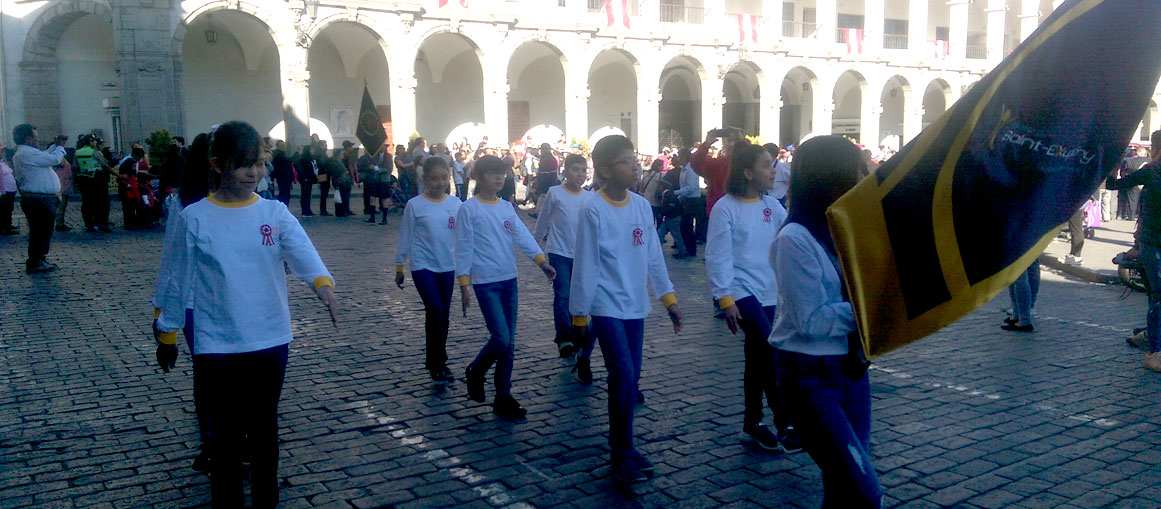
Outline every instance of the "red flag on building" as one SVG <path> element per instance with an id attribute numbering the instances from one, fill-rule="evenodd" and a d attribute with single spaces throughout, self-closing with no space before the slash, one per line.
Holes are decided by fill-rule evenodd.
<path id="1" fill-rule="evenodd" d="M 744 13 L 737 15 L 739 34 L 739 42 L 758 42 L 758 33 L 759 17 Z"/>
<path id="2" fill-rule="evenodd" d="M 862 29 L 852 28 L 844 28 L 843 32 L 848 53 L 851 54 L 862 54 Z"/>
<path id="3" fill-rule="evenodd" d="M 607 17 L 607 27 L 613 27 L 618 21 L 626 28 L 630 28 L 630 17 L 628 11 L 628 0 L 604 0 L 604 7 Z"/>
<path id="4" fill-rule="evenodd" d="M 949 53 L 949 41 L 943 40 L 937 40 L 932 42 L 933 46 L 933 54 L 934 58 L 938 60 L 942 60 L 946 59 Z"/>
<path id="5" fill-rule="evenodd" d="M 438 4 L 440 8 L 446 7 L 449 2 L 449 0 L 439 0 Z M 458 2 L 462 7 L 467 8 L 468 6 L 468 0 L 458 0 Z"/>

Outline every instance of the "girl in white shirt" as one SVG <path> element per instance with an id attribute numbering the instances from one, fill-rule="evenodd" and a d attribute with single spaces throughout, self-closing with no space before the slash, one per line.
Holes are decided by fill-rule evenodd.
<path id="1" fill-rule="evenodd" d="M 262 200 L 253 192 L 266 170 L 260 154 L 261 138 L 253 127 L 243 122 L 230 122 L 219 126 L 210 139 L 210 160 L 216 192 L 182 210 L 172 226 L 184 241 L 175 254 L 176 281 L 165 288 L 155 329 L 158 342 L 166 346 L 176 344 L 176 331 L 185 325 L 187 303 L 193 302 L 194 352 L 208 380 L 207 401 L 212 431 L 211 487 L 214 506 L 242 507 L 242 453 L 249 452 L 251 459 L 251 498 L 255 507 L 274 507 L 278 501 L 277 461 L 278 457 L 277 407 L 285 373 L 289 343 L 292 338 L 283 261 L 294 274 L 311 285 L 329 310 L 334 324 L 337 307 L 332 278 L 300 224 L 280 201 Z"/>
<path id="2" fill-rule="evenodd" d="M 611 460 L 613 477 L 625 482 L 643 481 L 654 466 L 633 447 L 633 418 L 637 397 L 642 358 L 644 319 L 651 311 L 647 283 L 666 308 L 676 333 L 681 329 L 682 319 L 668 274 L 659 240 L 653 229 L 652 209 L 646 199 L 627 190 L 636 183 L 638 166 L 632 142 L 622 135 L 604 137 L 594 147 L 593 158 L 601 191 L 582 205 L 574 254 L 574 263 L 569 306 L 578 337 L 587 337 L 590 315 L 595 333 L 600 343 L 608 374 Z"/>
<path id="3" fill-rule="evenodd" d="M 561 358 L 571 357 L 572 353 L 579 350 L 576 368 L 579 379 L 587 384 L 592 382 L 589 360 L 593 345 L 584 338 L 575 338 L 568 309 L 568 303 L 573 263 L 573 251 L 581 206 L 594 194 L 582 187 L 588 173 L 587 161 L 581 155 L 571 154 L 565 159 L 564 184 L 550 187 L 541 202 L 541 210 L 534 229 L 534 238 L 541 239 L 547 238 L 545 246 L 549 261 L 558 274 L 553 283 L 554 296 L 553 305 L 554 321 L 558 351 Z"/>
<path id="4" fill-rule="evenodd" d="M 826 209 L 858 182 L 863 156 L 853 144 L 839 136 L 821 136 L 805 142 L 795 153 L 788 195 L 790 206 L 787 222 L 778 235 L 770 255 L 778 290 L 778 316 L 768 342 L 776 349 L 777 384 L 807 450 L 823 473 L 824 507 L 881 507 L 882 492 L 870 457 L 870 388 L 852 306 L 844 297 L 843 281 L 826 217 Z"/>
<path id="5" fill-rule="evenodd" d="M 484 387 L 486 372 L 496 364 L 495 380 L 496 395 L 493 401 L 493 412 L 503 417 L 520 418 L 527 413 L 511 395 L 511 377 L 513 369 L 518 298 L 516 280 L 518 273 L 516 264 L 514 243 L 539 266 L 551 282 L 556 274 L 510 202 L 498 199 L 498 194 L 511 170 L 499 158 L 490 155 L 480 158 L 474 165 L 474 179 L 478 182 L 474 196 L 461 206 L 456 217 L 455 268 L 459 280 L 464 317 L 470 305 L 469 285 L 476 295 L 490 335 L 489 340 L 465 371 L 469 398 L 480 403 L 485 401 Z"/>
<path id="6" fill-rule="evenodd" d="M 454 286 L 455 264 L 454 254 L 456 219 L 461 203 L 457 197 L 448 195 L 449 169 L 445 160 L 439 157 L 432 157 L 425 160 L 423 173 L 424 193 L 407 201 L 399 234 L 395 258 L 396 268 L 395 282 L 399 288 L 403 289 L 405 264 L 410 263 L 413 280 L 425 307 L 426 367 L 434 383 L 441 387 L 454 381 L 454 376 L 446 365 L 447 357 L 446 346 L 449 324 L 450 304 Z"/>
<path id="7" fill-rule="evenodd" d="M 714 299 L 718 301 L 731 331 L 736 334 L 740 326 L 744 334 L 745 369 L 743 382 L 745 407 L 742 439 L 766 450 L 781 449 L 785 452 L 799 452 L 801 448 L 790 424 L 789 413 L 784 409 L 777 391 L 773 352 L 767 341 L 775 315 L 778 292 L 769 258 L 772 243 L 787 214 L 778 200 L 768 194 L 775 181 L 773 158 L 764 147 L 741 143 L 733 152 L 726 182 L 727 194 L 715 204 L 710 214 L 705 255 L 705 261 Z M 763 423 L 763 393 L 771 409 L 778 434 L 772 433 Z"/>

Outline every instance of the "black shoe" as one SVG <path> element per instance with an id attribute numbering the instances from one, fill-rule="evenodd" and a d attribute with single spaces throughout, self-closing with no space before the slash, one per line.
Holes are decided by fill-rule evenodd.
<path id="1" fill-rule="evenodd" d="M 801 452 L 803 448 L 801 440 L 793 427 L 788 427 L 787 429 L 778 433 L 777 437 L 779 445 L 782 451 L 788 454 L 795 454 Z"/>
<path id="2" fill-rule="evenodd" d="M 576 375 L 579 381 L 584 384 L 589 385 L 593 384 L 593 378 L 591 368 L 591 360 L 588 358 L 577 357 L 575 366 L 574 366 L 573 371 Z"/>
<path id="3" fill-rule="evenodd" d="M 674 253 L 672 256 L 676 259 L 682 259 L 690 257 L 690 255 L 686 253 Z"/>
<path id="4" fill-rule="evenodd" d="M 304 217 L 308 217 L 316 215 L 312 212 L 303 212 L 301 215 Z"/>
<path id="5" fill-rule="evenodd" d="M 1018 319 L 1016 317 L 1010 315 L 1010 316 L 1006 317 L 1003 322 L 1008 325 L 1014 325 L 1018 323 Z"/>
<path id="6" fill-rule="evenodd" d="M 455 382 L 455 377 L 451 370 L 445 366 L 442 371 L 441 375 L 444 381 L 450 384 Z"/>
<path id="7" fill-rule="evenodd" d="M 764 450 L 770 451 L 779 450 L 779 442 L 775 434 L 762 424 L 744 426 L 740 437 L 743 442 L 750 443 Z"/>
<path id="8" fill-rule="evenodd" d="M 70 231 L 73 229 L 72 228 L 66 225 L 62 224 L 60 225 L 56 225 L 55 227 L 55 231 L 58 232 L 63 232 Z"/>
<path id="9" fill-rule="evenodd" d="M 632 449 L 624 454 L 625 458 L 635 464 L 639 470 L 647 476 L 652 476 L 655 470 L 655 467 L 653 463 L 642 455 L 635 449 Z"/>
<path id="10" fill-rule="evenodd" d="M 470 399 L 478 403 L 484 403 L 486 400 L 484 389 L 485 379 L 483 376 L 478 377 L 474 377 L 471 372 L 471 367 L 469 366 L 465 371 L 465 379 L 467 386 L 467 394 Z"/>
<path id="11" fill-rule="evenodd" d="M 374 213 L 368 215 L 368 219 L 365 222 L 374 224 L 376 222 L 375 215 Z"/>
<path id="12" fill-rule="evenodd" d="M 617 480 L 626 483 L 633 483 L 645 481 L 647 477 L 634 460 L 627 455 L 614 452 L 612 457 L 611 466 L 611 474 Z"/>
<path id="13" fill-rule="evenodd" d="M 1001 326 L 1001 329 L 1008 331 L 1023 332 L 1033 332 L 1034 328 L 1032 324 L 1025 325 L 1007 324 Z"/>
<path id="14" fill-rule="evenodd" d="M 97 232 L 97 229 L 95 227 L 89 226 L 85 228 L 85 232 L 89 233 L 93 233 Z"/>
<path id="15" fill-rule="evenodd" d="M 98 227 L 98 230 L 103 233 L 112 233 L 112 231 L 111 227 L 107 225 L 105 225 Z"/>
<path id="16" fill-rule="evenodd" d="M 382 218 L 378 224 L 381 225 L 388 225 L 387 216 L 385 212 L 382 217 Z"/>
<path id="17" fill-rule="evenodd" d="M 560 358 L 569 358 L 577 351 L 572 341 L 566 339 L 558 342 L 558 353 Z"/>
<path id="18" fill-rule="evenodd" d="M 645 402 L 645 397 L 643 393 L 639 390 L 638 389 L 636 396 L 636 403 L 640 404 Z"/>
<path id="19" fill-rule="evenodd" d="M 437 369 L 429 371 L 430 377 L 435 387 L 440 388 L 446 388 L 447 382 L 442 371 Z"/>
<path id="20" fill-rule="evenodd" d="M 496 396 L 493 405 L 493 412 L 502 417 L 513 419 L 519 419 L 525 417 L 527 413 L 526 409 L 522 408 L 518 402 L 510 395 L 508 396 Z"/>
<path id="21" fill-rule="evenodd" d="M 211 459 L 209 453 L 209 448 L 205 445 L 203 445 L 200 452 L 193 462 L 192 469 L 199 472 L 208 473 L 211 468 Z"/>
<path id="22" fill-rule="evenodd" d="M 321 216 L 331 216 L 331 214 L 330 213 L 326 211 L 323 211 L 318 214 Z"/>

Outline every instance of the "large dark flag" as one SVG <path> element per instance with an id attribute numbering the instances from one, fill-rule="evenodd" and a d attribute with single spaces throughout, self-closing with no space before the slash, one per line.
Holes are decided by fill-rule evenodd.
<path id="1" fill-rule="evenodd" d="M 1017 279 L 1116 166 L 1146 110 L 1161 75 L 1161 0 L 1069 0 L 1054 12 L 1025 42 L 971 89 L 949 111 L 828 210 L 829 221 L 868 359 L 898 348 L 935 331 L 983 305 Z"/>
<path id="2" fill-rule="evenodd" d="M 356 135 L 368 153 L 373 154 L 381 148 L 387 137 L 377 110 L 366 85 L 365 85 L 359 114 Z"/>

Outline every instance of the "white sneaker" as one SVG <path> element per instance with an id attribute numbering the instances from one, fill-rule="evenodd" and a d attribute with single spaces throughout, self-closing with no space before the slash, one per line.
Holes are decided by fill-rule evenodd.
<path id="1" fill-rule="evenodd" d="M 1067 265 L 1079 266 L 1083 265 L 1083 258 L 1069 254 L 1070 255 L 1066 255 L 1064 263 Z"/>

